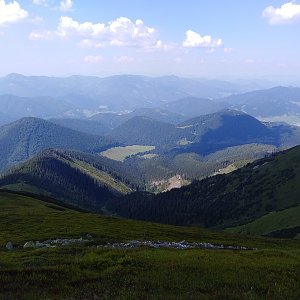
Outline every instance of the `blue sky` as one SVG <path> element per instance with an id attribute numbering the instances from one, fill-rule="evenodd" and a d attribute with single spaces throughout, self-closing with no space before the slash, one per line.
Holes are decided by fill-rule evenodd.
<path id="1" fill-rule="evenodd" d="M 183 1 L 159 0 L 113 0 L 109 1 L 57 0 L 0 0 L 0 76 L 14 72 L 30 75 L 49 75 L 64 76 L 72 74 L 97 75 L 102 76 L 126 73 L 152 75 L 176 75 L 194 77 L 223 78 L 264 78 L 282 80 L 300 81 L 299 71 L 300 67 L 300 1 L 230 0 L 217 1 L 187 0 Z"/>

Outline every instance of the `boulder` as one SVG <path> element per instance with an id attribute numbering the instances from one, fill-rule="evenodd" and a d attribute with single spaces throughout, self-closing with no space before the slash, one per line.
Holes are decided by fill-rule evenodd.
<path id="1" fill-rule="evenodd" d="M 11 241 L 9 241 L 6 245 L 6 249 L 9 250 L 13 250 L 13 245 Z"/>

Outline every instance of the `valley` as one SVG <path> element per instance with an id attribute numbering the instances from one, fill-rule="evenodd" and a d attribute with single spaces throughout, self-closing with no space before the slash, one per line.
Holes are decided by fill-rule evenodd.
<path id="1" fill-rule="evenodd" d="M 300 300 L 300 49 L 299 28 L 300 22 L 300 0 L 280 1 L 202 1 L 140 0 L 90 1 L 68 0 L 0 0 L 0 285 L 0 300 Z"/>
<path id="2" fill-rule="evenodd" d="M 109 299 L 169 299 L 178 298 L 205 299 L 297 299 L 299 288 L 299 187 L 300 127 L 280 122 L 275 111 L 270 115 L 258 114 L 242 104 L 245 98 L 254 107 L 264 95 L 273 95 L 274 90 L 248 91 L 244 94 L 208 99 L 203 98 L 191 81 L 175 78 L 178 89 L 164 94 L 168 101 L 156 101 L 149 105 L 135 103 L 130 97 L 118 109 L 112 100 L 113 94 L 107 94 L 111 107 L 97 101 L 91 94 L 66 96 L 64 91 L 75 78 L 67 78 L 59 89 L 58 81 L 56 96 L 50 89 L 40 96 L 33 86 L 29 85 L 32 95 L 3 96 L 6 108 L 1 110 L 0 143 L 0 271 L 1 297 L 5 299 L 65 299 L 93 298 L 100 294 Z M 130 90 L 132 83 L 137 77 L 101 78 L 76 78 L 78 86 L 83 83 L 106 84 L 110 89 L 112 82 Z M 276 100 L 281 109 L 290 109 L 297 98 L 298 89 L 274 89 L 279 93 L 283 92 L 285 101 L 279 95 Z M 57 100 L 65 104 L 56 109 L 37 110 L 36 101 L 57 107 Z M 40 78 L 15 77 L 24 80 L 22 87 Z M 159 78 L 164 85 L 175 84 L 172 78 Z M 141 87 L 140 91 L 148 100 L 155 96 Z M 194 93 L 183 92 L 182 87 L 188 82 Z M 43 84 L 48 85 L 48 78 L 42 78 Z M 178 93 L 171 102 L 171 93 Z M 12 102 L 16 110 L 8 107 Z"/>

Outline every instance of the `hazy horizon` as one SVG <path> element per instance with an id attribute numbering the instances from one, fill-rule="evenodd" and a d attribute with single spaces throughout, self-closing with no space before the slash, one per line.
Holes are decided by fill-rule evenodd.
<path id="1" fill-rule="evenodd" d="M 86 77 L 90 77 L 105 78 L 121 76 L 131 76 L 153 78 L 176 77 L 178 78 L 194 80 L 205 81 L 222 81 L 230 83 L 243 84 L 260 84 L 262 85 L 261 89 L 278 86 L 291 86 L 300 87 L 300 81 L 296 78 L 276 78 L 250 77 L 231 77 L 233 78 L 225 77 L 208 77 L 188 75 L 166 74 L 151 74 L 129 73 L 123 72 L 125 73 L 97 74 L 58 74 L 60 75 L 52 74 L 25 74 L 14 72 L 11 73 L 3 74 L 0 73 L 0 78 L 4 78 L 8 77 L 12 75 L 18 75 L 28 77 L 38 77 L 61 78 L 67 78 L 79 76 Z"/>

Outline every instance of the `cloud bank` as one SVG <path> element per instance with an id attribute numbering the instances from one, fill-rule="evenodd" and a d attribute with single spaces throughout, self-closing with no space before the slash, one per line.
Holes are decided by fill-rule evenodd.
<path id="1" fill-rule="evenodd" d="M 19 22 L 27 18 L 28 16 L 28 12 L 22 8 L 18 2 L 16 1 L 6 3 L 5 0 L 0 0 L 0 26 L 3 25 L 11 24 Z"/>
<path id="2" fill-rule="evenodd" d="M 293 1 L 284 4 L 278 8 L 272 7 L 274 6 L 269 6 L 265 8 L 262 14 L 263 18 L 266 18 L 271 25 L 292 23 L 298 20 L 300 20 L 300 4 L 296 4 L 296 3 L 297 2 Z"/>
<path id="3" fill-rule="evenodd" d="M 65 38 L 76 37 L 80 39 L 80 46 L 94 47 L 98 48 L 108 46 L 127 47 L 148 48 L 163 47 L 162 42 L 157 37 L 157 31 L 152 27 L 146 26 L 143 21 L 139 19 L 135 21 L 130 20 L 129 18 L 123 17 L 118 18 L 112 21 L 107 24 L 103 23 L 97 23 L 87 22 L 81 23 L 68 16 L 62 16 L 60 20 L 56 31 L 50 32 L 51 31 L 41 32 L 32 32 L 29 37 L 34 40 L 48 39 L 53 38 Z"/>

